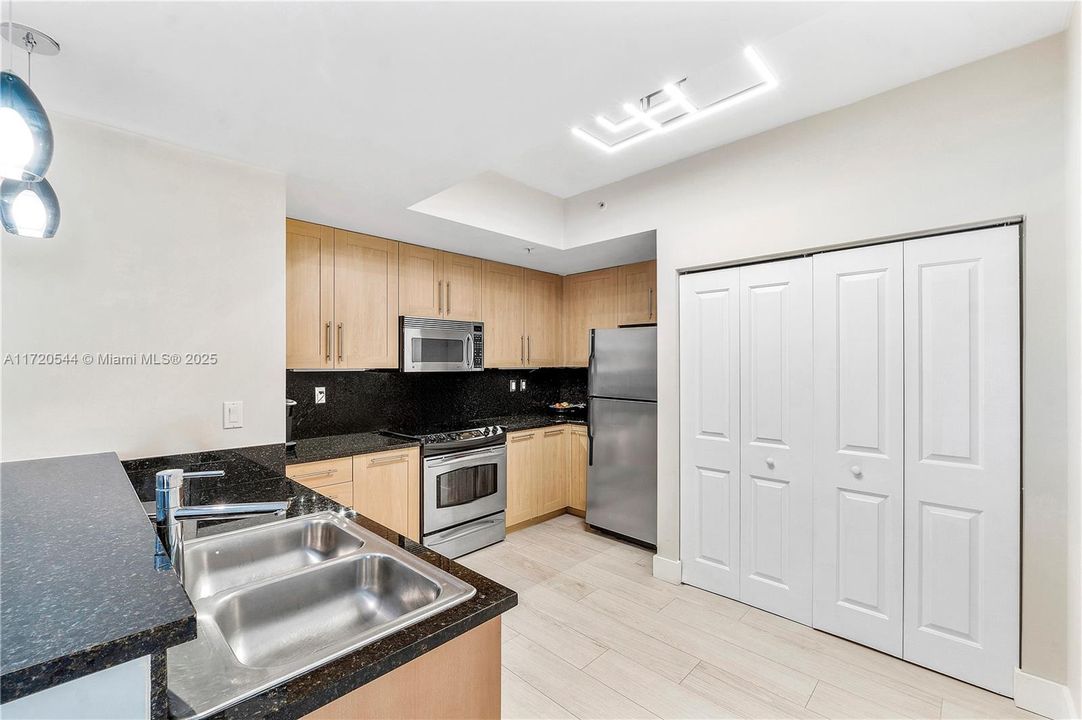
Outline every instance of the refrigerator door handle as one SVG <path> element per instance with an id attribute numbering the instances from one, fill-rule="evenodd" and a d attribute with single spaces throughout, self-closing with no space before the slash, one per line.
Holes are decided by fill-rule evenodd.
<path id="1" fill-rule="evenodd" d="M 594 443 L 591 418 L 592 401 L 587 403 L 587 429 L 588 451 L 588 466 L 593 466 Z"/>

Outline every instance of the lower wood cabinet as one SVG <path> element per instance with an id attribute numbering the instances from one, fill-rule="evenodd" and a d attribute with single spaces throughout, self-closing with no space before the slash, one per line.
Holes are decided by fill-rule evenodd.
<path id="1" fill-rule="evenodd" d="M 318 492 L 340 504 L 354 509 L 371 519 L 415 540 L 420 541 L 420 461 L 418 448 L 413 447 L 370 454 L 286 466 L 287 477 Z"/>
<path id="2" fill-rule="evenodd" d="M 541 429 L 509 433 L 507 437 L 507 495 L 506 526 L 512 526 L 530 520 L 540 514 L 542 469 Z"/>
<path id="3" fill-rule="evenodd" d="M 569 432 L 566 424 L 561 426 L 546 428 L 541 431 L 542 477 L 540 485 L 541 500 L 539 514 L 544 514 L 564 509 L 568 506 L 569 448 Z"/>
<path id="4" fill-rule="evenodd" d="M 507 437 L 507 526 L 512 527 L 567 509 L 584 513 L 586 508 L 586 483 L 587 439 L 585 426 L 564 424 L 542 428 L 509 433 Z"/>
<path id="5" fill-rule="evenodd" d="M 417 448 L 408 448 L 353 457 L 354 494 L 354 508 L 365 516 L 415 540 L 420 540 L 420 483 L 419 452 Z"/>
<path id="6" fill-rule="evenodd" d="M 586 509 L 588 461 L 588 446 L 587 427 L 579 425 L 570 425 L 569 430 L 569 473 L 568 506 L 572 509 L 585 513 Z"/>
<path id="7" fill-rule="evenodd" d="M 494 618 L 312 712 L 304 716 L 304 720 L 410 720 L 421 718 L 428 720 L 459 720 L 465 718 L 480 720 L 499 720 L 501 713 L 501 618 Z"/>

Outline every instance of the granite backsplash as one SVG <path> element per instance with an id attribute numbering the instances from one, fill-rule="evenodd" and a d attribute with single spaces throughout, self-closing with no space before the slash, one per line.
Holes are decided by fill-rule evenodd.
<path id="1" fill-rule="evenodd" d="M 326 372 L 287 372 L 287 397 L 295 400 L 293 438 L 300 439 L 401 427 L 439 426 L 469 423 L 472 419 L 539 412 L 554 401 L 585 402 L 587 390 L 587 370 L 583 368 L 543 368 L 532 370 L 486 370 L 482 372 L 447 373 L 405 373 L 394 371 Z M 319 406 L 314 401 L 315 387 L 326 387 L 327 401 Z M 526 391 L 508 392 L 511 379 L 527 381 Z"/>

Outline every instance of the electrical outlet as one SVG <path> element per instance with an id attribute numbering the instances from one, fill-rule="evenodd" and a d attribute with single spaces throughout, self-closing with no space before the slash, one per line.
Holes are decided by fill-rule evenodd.
<path id="1" fill-rule="evenodd" d="M 521 391 L 525 391 L 527 387 L 525 379 L 521 379 L 519 385 L 520 385 L 520 389 Z"/>
<path id="2" fill-rule="evenodd" d="M 315 387 L 315 404 L 324 404 L 326 401 L 326 391 L 325 387 Z"/>
<path id="3" fill-rule="evenodd" d="M 225 401 L 223 404 L 223 429 L 231 429 L 243 427 L 243 401 Z"/>
<path id="4" fill-rule="evenodd" d="M 511 381 L 510 379 L 510 392 L 516 392 L 518 384 L 516 380 L 512 379 Z"/>

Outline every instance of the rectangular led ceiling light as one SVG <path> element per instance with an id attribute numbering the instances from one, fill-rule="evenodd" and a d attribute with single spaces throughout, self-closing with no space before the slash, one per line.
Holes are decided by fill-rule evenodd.
<path id="1" fill-rule="evenodd" d="M 589 132 L 579 127 L 571 128 L 572 134 L 606 153 L 613 153 L 652 137 L 672 131 L 692 122 L 712 115 L 777 87 L 778 81 L 755 50 L 749 46 L 744 49 L 744 56 L 760 78 L 757 83 L 702 107 L 696 106 L 682 91 L 680 85 L 683 81 L 667 84 L 660 90 L 641 99 L 638 103 L 625 103 L 622 108 L 628 117 L 616 124 L 601 114 L 595 117 L 596 123 L 610 139 Z M 662 93 L 666 96 L 664 101 L 654 103 Z M 670 114 L 677 112 L 666 120 L 658 119 Z"/>

